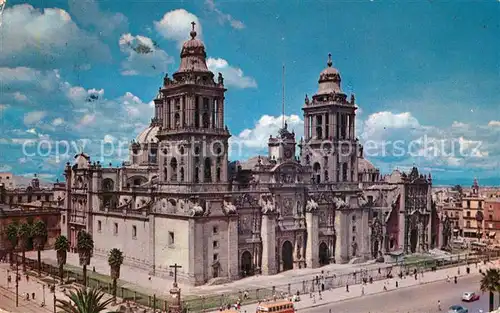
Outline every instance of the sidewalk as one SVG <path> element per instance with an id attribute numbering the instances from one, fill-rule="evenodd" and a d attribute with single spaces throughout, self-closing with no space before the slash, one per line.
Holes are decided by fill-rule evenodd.
<path id="1" fill-rule="evenodd" d="M 16 298 L 15 275 L 15 270 L 13 271 L 8 263 L 0 263 L 0 308 L 13 312 L 20 313 L 49 313 L 54 312 L 54 293 L 50 292 L 48 284 L 53 280 L 49 277 L 43 274 L 40 278 L 31 275 L 27 281 L 26 276 L 23 272 L 21 266 L 19 266 L 19 274 L 21 277 L 18 288 L 19 293 L 19 307 L 15 306 Z M 57 281 L 55 292 L 56 299 L 68 299 L 64 292 L 64 285 L 62 288 Z M 9 284 L 7 278 L 10 274 L 11 281 Z M 26 300 L 26 293 L 29 293 L 29 300 Z M 32 299 L 32 293 L 35 293 L 35 299 Z M 105 299 L 108 299 L 110 296 L 106 294 Z M 45 306 L 42 305 L 45 299 Z M 28 271 L 28 273 L 33 274 L 33 272 Z"/>
<path id="2" fill-rule="evenodd" d="M 486 265 L 480 265 L 476 268 L 474 264 L 470 265 L 470 274 L 466 274 L 466 266 L 462 266 L 439 270 L 435 272 L 427 272 L 423 274 L 418 274 L 418 278 L 416 281 L 414 276 L 407 276 L 406 278 L 400 279 L 397 277 L 390 279 L 375 281 L 372 284 L 360 285 L 361 284 L 349 286 L 349 292 L 347 292 L 345 287 L 322 291 L 322 300 L 320 300 L 319 293 L 307 294 L 301 294 L 301 301 L 295 302 L 294 306 L 297 311 L 300 311 L 330 304 L 336 302 L 358 298 L 363 296 L 363 290 L 365 296 L 385 292 L 393 291 L 397 289 L 422 285 L 439 281 L 446 280 L 449 276 L 452 285 L 454 276 L 458 278 L 469 275 L 479 275 L 479 269 L 485 270 L 490 267 L 499 267 L 500 261 L 491 262 Z M 241 312 L 255 312 L 258 304 L 245 305 L 241 307 Z M 383 290 L 386 285 L 387 291 Z M 395 286 L 398 281 L 398 287 Z M 217 310 L 212 313 L 219 312 Z M 460 274 L 457 273 L 460 269 Z"/>

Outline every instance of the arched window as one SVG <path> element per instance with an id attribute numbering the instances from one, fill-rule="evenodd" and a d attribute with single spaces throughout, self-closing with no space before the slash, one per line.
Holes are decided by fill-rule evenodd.
<path id="1" fill-rule="evenodd" d="M 204 163 L 204 182 L 206 183 L 208 182 L 212 182 L 211 169 L 211 162 L 210 158 L 206 157 Z"/>
<path id="2" fill-rule="evenodd" d="M 163 170 L 164 177 L 164 181 L 167 181 L 168 179 L 168 175 L 167 166 L 165 166 Z"/>
<path id="3" fill-rule="evenodd" d="M 221 171 L 220 167 L 217 167 L 216 172 L 216 182 L 220 182 L 221 180 Z"/>
<path id="4" fill-rule="evenodd" d="M 103 191 L 113 191 L 114 189 L 114 183 L 112 179 L 108 178 L 105 178 L 102 183 L 102 187 Z"/>
<path id="5" fill-rule="evenodd" d="M 181 146 L 179 150 L 180 155 L 183 156 L 185 152 L 185 150 L 183 146 Z"/>
<path id="6" fill-rule="evenodd" d="M 207 112 L 204 112 L 202 116 L 202 120 L 203 128 L 209 128 L 209 116 Z"/>
<path id="7" fill-rule="evenodd" d="M 175 113 L 174 118 L 174 125 L 175 129 L 179 128 L 180 126 L 180 117 L 179 113 Z"/>
<path id="8" fill-rule="evenodd" d="M 342 166 L 342 181 L 348 181 L 348 163 L 346 162 L 344 162 Z"/>
<path id="9" fill-rule="evenodd" d="M 171 172 L 171 176 L 170 180 L 173 182 L 176 182 L 177 180 L 177 161 L 175 157 L 173 159 L 172 157 L 170 164 Z"/>
<path id="10" fill-rule="evenodd" d="M 151 147 L 149 152 L 148 159 L 149 163 L 156 164 L 157 162 L 157 148 L 155 147 Z"/>
<path id="11" fill-rule="evenodd" d="M 180 169 L 180 182 L 184 182 L 184 169 L 182 166 Z"/>
<path id="12" fill-rule="evenodd" d="M 195 126 L 197 129 L 200 125 L 199 117 L 200 115 L 200 110 L 199 97 L 195 96 L 195 104 L 194 121 Z"/>
<path id="13" fill-rule="evenodd" d="M 195 183 L 199 183 L 200 182 L 199 177 L 199 167 L 195 167 L 194 172 L 194 181 Z"/>
<path id="14" fill-rule="evenodd" d="M 313 164 L 314 178 L 315 183 L 320 183 L 321 181 L 321 168 L 319 163 L 317 162 Z"/>
<path id="15" fill-rule="evenodd" d="M 329 181 L 328 171 L 326 169 L 324 172 L 324 181 L 327 182 Z"/>

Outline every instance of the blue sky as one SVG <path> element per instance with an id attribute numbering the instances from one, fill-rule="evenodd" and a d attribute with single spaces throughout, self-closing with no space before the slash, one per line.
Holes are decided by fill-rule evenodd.
<path id="1" fill-rule="evenodd" d="M 196 20 L 198 32 L 206 45 L 210 69 L 223 72 L 228 90 L 226 97 L 226 121 L 233 136 L 232 142 L 243 146 L 242 153 L 232 153 L 232 160 L 266 152 L 266 139 L 279 130 L 281 109 L 281 65 L 286 64 L 286 117 L 299 137 L 303 132 L 301 108 L 305 94 L 315 94 L 320 71 L 326 66 L 328 52 L 332 54 L 334 66 L 341 71 L 343 91 L 355 93 L 359 109 L 356 123 L 358 136 L 362 142 L 373 144 L 369 159 L 385 173 L 397 168 L 405 169 L 415 164 L 433 175 L 436 183 L 470 183 L 475 176 L 489 184 L 499 184 L 500 130 L 500 2 L 491 0 L 478 2 L 392 1 L 181 1 L 31 1 L 27 3 L 8 0 L 0 30 L 0 169 L 23 175 L 38 173 L 48 179 L 61 178 L 63 164 L 81 147 L 90 155 L 101 156 L 101 141 L 108 143 L 132 139 L 148 124 L 152 114 L 151 103 L 166 71 L 172 75 L 179 63 L 180 44 L 189 37 L 190 21 Z M 79 142 L 68 155 L 55 156 L 55 145 L 62 140 Z M 403 155 L 395 155 L 392 148 L 383 148 L 384 142 L 412 144 Z M 104 160 L 117 164 L 127 155 L 124 151 L 112 153 Z M 151 47 L 153 53 L 139 54 L 131 48 L 139 44 Z M 34 153 L 42 141 L 41 153 Z"/>

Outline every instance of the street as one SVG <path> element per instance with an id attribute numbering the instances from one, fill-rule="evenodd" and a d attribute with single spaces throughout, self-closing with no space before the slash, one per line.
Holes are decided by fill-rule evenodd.
<path id="1" fill-rule="evenodd" d="M 448 307 L 455 304 L 462 305 L 469 309 L 469 313 L 477 313 L 481 308 L 484 312 L 488 312 L 488 293 L 482 294 L 479 290 L 479 285 L 480 275 L 460 278 L 457 284 L 444 282 L 442 281 L 434 283 L 405 288 L 398 290 L 366 296 L 309 309 L 298 310 L 299 312 L 316 313 L 327 313 L 330 309 L 332 313 L 418 313 L 438 313 L 438 300 L 441 301 L 442 312 L 447 312 Z M 472 291 L 477 292 L 481 296 L 480 300 L 472 303 L 461 303 L 461 294 L 466 291 Z M 495 295 L 495 302 L 498 307 L 498 295 Z M 324 300 L 329 301 L 325 296 Z"/>

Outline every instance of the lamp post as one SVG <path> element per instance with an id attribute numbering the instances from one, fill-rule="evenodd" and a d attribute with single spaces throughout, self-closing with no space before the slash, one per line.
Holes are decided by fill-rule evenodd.
<path id="1" fill-rule="evenodd" d="M 42 289 L 43 297 L 41 306 L 44 307 L 45 305 L 45 284 L 42 284 Z"/>
<path id="2" fill-rule="evenodd" d="M 53 313 L 56 313 L 56 295 L 54 290 L 53 299 Z"/>
<path id="3" fill-rule="evenodd" d="M 16 283 L 15 288 L 16 286 L 16 307 L 20 306 L 19 305 L 19 271 L 19 266 L 17 254 L 16 255 L 16 275 L 15 279 Z"/>

